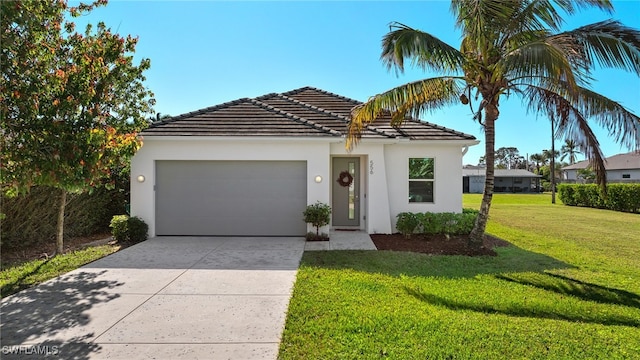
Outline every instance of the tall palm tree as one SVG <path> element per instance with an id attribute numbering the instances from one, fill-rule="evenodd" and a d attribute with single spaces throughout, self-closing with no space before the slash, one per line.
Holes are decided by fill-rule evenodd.
<path id="1" fill-rule="evenodd" d="M 576 162 L 576 158 L 578 154 L 582 154 L 579 149 L 578 145 L 574 140 L 570 139 L 565 139 L 565 145 L 564 143 L 560 150 L 561 156 L 559 160 L 564 161 L 568 156 L 569 164 L 573 164 Z"/>
<path id="2" fill-rule="evenodd" d="M 529 159 L 533 162 L 534 162 L 536 169 L 536 174 L 539 174 L 541 165 L 545 165 L 546 164 L 546 160 L 545 156 L 541 153 L 535 153 L 537 154 L 532 154 Z"/>
<path id="3" fill-rule="evenodd" d="M 363 127 L 384 112 L 391 113 L 391 125 L 400 127 L 407 116 L 419 117 L 425 112 L 461 102 L 470 106 L 474 114 L 473 119 L 482 125 L 485 135 L 486 179 L 480 213 L 470 237 L 470 244 L 481 246 L 489 213 L 494 185 L 495 123 L 499 116 L 499 101 L 504 95 L 519 95 L 530 110 L 555 118 L 558 133 L 576 140 L 597 173 L 599 184 L 606 184 L 603 156 L 588 120 L 592 119 L 605 126 L 616 140 L 630 147 L 637 147 L 640 142 L 640 119 L 620 104 L 589 89 L 590 72 L 597 65 L 625 70 L 640 75 L 640 31 L 626 27 L 617 21 L 609 20 L 583 26 L 571 31 L 559 32 L 563 21 L 561 12 L 572 14 L 581 9 L 593 7 L 612 13 L 614 8 L 609 0 L 452 0 L 451 10 L 462 33 L 462 41 L 460 51 L 430 34 L 399 23 L 392 23 L 390 32 L 383 37 L 381 59 L 388 69 L 404 71 L 405 59 L 420 68 L 441 72 L 447 75 L 412 82 L 371 97 L 367 102 L 353 109 L 346 147 L 350 149 L 358 142 Z"/>

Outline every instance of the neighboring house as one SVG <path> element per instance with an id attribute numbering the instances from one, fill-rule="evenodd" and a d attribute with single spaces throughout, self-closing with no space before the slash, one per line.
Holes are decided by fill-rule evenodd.
<path id="1" fill-rule="evenodd" d="M 640 182 L 640 152 L 628 152 L 630 153 L 620 154 L 605 158 L 605 165 L 607 180 L 610 183 L 633 182 Z M 589 161 L 585 160 L 562 168 L 563 176 L 563 181 L 570 182 L 589 182 L 581 178 L 579 172 L 577 171 L 589 168 Z"/>
<path id="2" fill-rule="evenodd" d="M 274 93 L 255 98 L 244 98 L 159 121 L 142 132 L 143 146 L 132 159 L 131 212 L 148 223 L 150 235 L 302 236 L 311 228 L 304 223 L 302 214 L 306 206 L 318 201 L 332 205 L 332 228 L 359 229 L 372 233 L 395 233 L 396 214 L 406 211 L 460 212 L 462 207 L 462 157 L 467 147 L 478 143 L 475 137 L 430 123 L 409 119 L 399 128 L 390 127 L 388 113 L 363 130 L 361 142 L 350 152 L 345 151 L 345 136 L 351 109 L 361 102 L 314 88 L 306 87 L 280 94 Z"/>
<path id="3" fill-rule="evenodd" d="M 494 169 L 494 192 L 498 193 L 503 192 L 515 193 L 516 192 L 540 192 L 540 180 L 541 176 L 524 169 Z M 462 171 L 463 173 L 463 193 L 483 193 L 484 189 L 484 185 L 486 178 L 486 170 L 484 167 L 472 166 L 465 166 Z"/>

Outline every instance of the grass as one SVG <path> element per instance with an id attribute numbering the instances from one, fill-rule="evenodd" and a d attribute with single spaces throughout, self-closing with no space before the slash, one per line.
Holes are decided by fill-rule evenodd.
<path id="1" fill-rule="evenodd" d="M 5 269 L 0 272 L 0 292 L 2 297 L 4 297 L 58 276 L 117 251 L 119 247 L 110 245 L 104 245 L 102 246 L 92 247 L 67 253 L 48 259 L 41 259 L 31 261 Z"/>
<path id="2" fill-rule="evenodd" d="M 551 204 L 550 195 L 498 195 L 494 196 L 488 232 L 512 242 L 514 246 L 498 249 L 498 257 L 429 256 L 420 254 L 393 252 L 342 251 L 305 253 L 294 289 L 279 354 L 282 359 L 629 359 L 640 358 L 640 216 L 603 210 L 579 208 Z M 464 207 L 479 208 L 480 196 L 465 195 Z"/>

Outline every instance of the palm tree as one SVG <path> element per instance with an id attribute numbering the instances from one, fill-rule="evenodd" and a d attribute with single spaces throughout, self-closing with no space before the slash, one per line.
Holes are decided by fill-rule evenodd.
<path id="1" fill-rule="evenodd" d="M 536 169 L 536 174 L 539 174 L 541 165 L 545 165 L 546 164 L 546 160 L 545 156 L 541 153 L 535 153 L 537 154 L 532 154 L 529 159 L 533 162 L 534 162 Z"/>
<path id="2" fill-rule="evenodd" d="M 460 51 L 430 34 L 399 23 L 392 23 L 390 32 L 383 37 L 381 59 L 388 69 L 404 70 L 405 58 L 418 67 L 439 72 L 446 75 L 412 82 L 371 97 L 367 102 L 353 109 L 346 148 L 352 149 L 357 143 L 365 125 L 384 113 L 391 114 L 391 126 L 401 126 L 408 115 L 418 118 L 425 112 L 461 102 L 472 107 L 473 119 L 481 124 L 485 135 L 486 179 L 480 212 L 470 238 L 470 244 L 481 246 L 492 200 L 494 184 L 495 123 L 499 116 L 499 100 L 506 95 L 519 95 L 530 110 L 556 117 L 558 133 L 576 139 L 597 173 L 599 182 L 604 187 L 606 182 L 602 152 L 587 119 L 592 119 L 605 126 L 616 139 L 629 147 L 636 147 L 640 142 L 640 119 L 618 103 L 588 89 L 591 70 L 598 64 L 604 67 L 619 68 L 640 75 L 640 31 L 626 27 L 617 21 L 609 20 L 580 27 L 571 31 L 559 32 L 563 21 L 560 11 L 570 14 L 584 8 L 595 7 L 612 14 L 613 7 L 610 1 L 582 0 L 452 0 L 451 10 L 462 33 L 462 41 Z"/>
<path id="3" fill-rule="evenodd" d="M 576 158 L 578 154 L 583 154 L 579 151 L 578 144 L 574 140 L 570 139 L 565 139 L 565 144 L 562 146 L 560 151 L 561 155 L 560 160 L 563 161 L 568 156 L 570 166 L 576 162 Z"/>

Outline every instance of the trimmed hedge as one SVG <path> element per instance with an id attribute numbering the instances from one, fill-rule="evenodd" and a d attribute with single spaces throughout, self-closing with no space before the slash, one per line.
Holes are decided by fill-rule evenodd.
<path id="1" fill-rule="evenodd" d="M 565 205 L 606 209 L 623 212 L 640 213 L 640 184 L 623 184 L 615 183 L 607 185 L 607 197 L 603 196 L 602 192 L 599 186 L 595 184 L 558 184 L 558 194 L 560 199 Z"/>
<path id="2" fill-rule="evenodd" d="M 110 226 L 112 235 L 115 240 L 121 243 L 126 243 L 135 244 L 147 240 L 148 236 L 148 225 L 141 219 L 137 217 L 130 217 L 127 215 L 114 215 L 110 223 Z"/>
<path id="3" fill-rule="evenodd" d="M 403 212 L 397 215 L 397 222 L 396 227 L 399 232 L 409 239 L 412 234 L 439 234 L 456 235 L 469 234 L 473 228 L 479 211 L 472 209 L 463 209 L 463 213 L 433 213 L 429 212 L 423 213 L 419 213 Z"/>
<path id="4" fill-rule="evenodd" d="M 1 244 L 2 248 L 20 248 L 55 241 L 58 206 L 60 191 L 50 187 L 35 187 L 27 194 L 9 198 L 2 194 L 2 209 Z M 102 232 L 106 233 L 110 231 L 109 226 L 112 215 L 124 213 L 129 194 L 121 190 L 108 190 L 104 188 L 97 188 L 92 193 L 68 194 L 65 215 L 65 223 L 64 232 L 65 238 L 90 235 Z"/>

